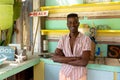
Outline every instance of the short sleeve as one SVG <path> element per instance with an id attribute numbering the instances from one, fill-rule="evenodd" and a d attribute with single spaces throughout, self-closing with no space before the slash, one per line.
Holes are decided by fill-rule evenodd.
<path id="1" fill-rule="evenodd" d="M 91 39 L 87 36 L 85 36 L 83 43 L 84 43 L 83 47 L 83 51 L 87 50 L 91 50 Z"/>

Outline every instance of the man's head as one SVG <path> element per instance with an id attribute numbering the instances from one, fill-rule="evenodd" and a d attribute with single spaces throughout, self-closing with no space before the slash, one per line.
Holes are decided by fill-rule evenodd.
<path id="1" fill-rule="evenodd" d="M 72 32 L 73 33 L 78 32 L 79 23 L 79 19 L 77 14 L 75 13 L 70 13 L 72 14 L 68 14 L 67 17 L 67 26 L 71 33 Z"/>

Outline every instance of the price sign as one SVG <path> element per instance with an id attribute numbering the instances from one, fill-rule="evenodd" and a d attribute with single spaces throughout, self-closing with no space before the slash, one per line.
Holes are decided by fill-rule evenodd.
<path id="1" fill-rule="evenodd" d="M 48 16 L 48 11 L 33 11 L 35 12 L 30 12 L 29 16 L 31 17 L 42 16 Z"/>

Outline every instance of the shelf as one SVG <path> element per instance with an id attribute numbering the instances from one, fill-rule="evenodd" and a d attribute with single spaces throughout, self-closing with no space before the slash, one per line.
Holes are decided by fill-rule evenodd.
<path id="1" fill-rule="evenodd" d="M 80 4 L 68 6 L 51 6 L 41 7 L 41 9 L 42 11 L 47 10 L 51 13 L 67 12 L 85 12 L 98 11 L 106 11 L 107 9 L 107 11 L 111 10 L 109 11 L 114 10 L 120 10 L 120 2 L 103 2 L 105 3 L 101 3 L 87 4 Z"/>
<path id="2" fill-rule="evenodd" d="M 120 36 L 120 30 L 97 30 L 97 36 L 105 36 L 109 37 L 110 36 Z"/>
<path id="3" fill-rule="evenodd" d="M 102 44 L 111 44 L 116 45 L 120 44 L 120 42 L 116 42 L 110 41 L 97 41 L 97 43 Z"/>
<path id="4" fill-rule="evenodd" d="M 70 31 L 68 30 L 41 30 L 41 34 L 44 35 L 61 35 L 66 34 Z M 81 33 L 89 32 L 89 28 L 79 28 L 78 31 L 83 32 Z"/>
<path id="5" fill-rule="evenodd" d="M 104 36 L 108 35 L 113 36 L 120 36 L 120 30 L 97 30 L 97 36 Z M 60 35 L 66 34 L 70 31 L 68 30 L 41 30 L 41 34 L 44 35 L 49 35 L 54 34 L 59 35 L 62 34 Z M 80 28 L 79 31 L 81 31 Z M 89 29 L 85 30 L 88 31 L 88 30 Z"/>
<path id="6" fill-rule="evenodd" d="M 106 17 L 104 16 L 108 17 L 106 16 L 112 16 L 110 17 L 115 16 L 120 17 L 120 2 L 105 2 L 103 3 L 86 4 L 79 4 L 68 6 L 47 6 L 39 8 L 43 11 L 45 10 L 49 11 L 49 16 L 47 17 L 66 17 L 67 14 L 71 12 L 74 12 L 79 14 L 79 16 L 84 16 L 82 17 L 86 16 L 90 17 L 93 16 L 97 16 Z"/>
<path id="7" fill-rule="evenodd" d="M 44 35 L 49 35 L 56 34 L 57 35 L 66 34 L 70 31 L 66 30 L 41 30 L 41 34 Z"/>
<path id="8" fill-rule="evenodd" d="M 104 43 L 109 44 L 120 44 L 120 30 L 97 30 L 96 35 L 96 41 L 101 44 L 103 43 L 104 45 Z M 49 40 L 53 41 L 57 41 L 60 37 L 70 32 L 68 31 L 70 30 L 41 30 L 41 35 L 47 35 Z M 89 35 L 90 34 L 89 29 L 90 28 L 86 29 L 79 29 L 79 31 L 84 31 L 81 33 L 88 33 L 85 35 Z"/>

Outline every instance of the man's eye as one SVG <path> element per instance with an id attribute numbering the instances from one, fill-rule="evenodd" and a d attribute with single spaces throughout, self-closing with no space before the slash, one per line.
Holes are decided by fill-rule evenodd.
<path id="1" fill-rule="evenodd" d="M 76 24 L 79 22 L 76 22 L 78 21 L 74 22 Z"/>
<path id="2" fill-rule="evenodd" d="M 77 24 L 79 22 L 68 22 L 68 24 Z"/>

